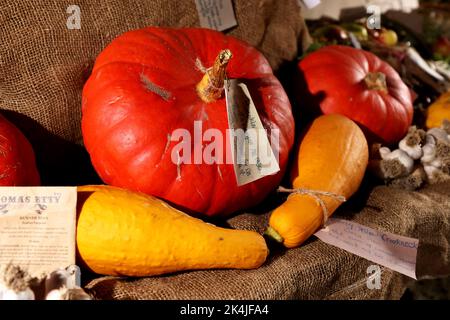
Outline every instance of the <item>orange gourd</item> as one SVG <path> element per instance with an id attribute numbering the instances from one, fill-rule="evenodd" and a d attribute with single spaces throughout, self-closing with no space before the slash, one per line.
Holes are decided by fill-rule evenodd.
<path id="1" fill-rule="evenodd" d="M 186 270 L 225 268 L 252 269 L 263 264 L 268 254 L 268 249 L 264 238 L 256 232 L 221 228 L 192 217 L 173 208 L 161 200 L 154 197 L 109 186 L 84 186 L 78 188 L 77 248 L 81 262 L 95 273 L 116 276 L 150 276 Z"/>
<path id="2" fill-rule="evenodd" d="M 427 112 L 426 123 L 426 127 L 429 129 L 437 127 L 441 127 L 444 120 L 450 121 L 450 90 L 440 96 L 433 104 L 428 107 Z"/>
<path id="3" fill-rule="evenodd" d="M 334 114 L 321 116 L 313 122 L 306 132 L 297 150 L 297 157 L 291 175 L 291 181 L 294 189 L 302 189 L 332 193 L 337 196 L 342 196 L 348 199 L 357 191 L 363 178 L 368 162 L 368 144 L 361 129 L 351 120 L 341 115 Z M 300 245 L 320 228 L 324 221 L 324 212 L 318 200 L 311 194 L 292 193 L 284 203 L 272 212 L 269 222 L 269 227 L 266 233 L 289 248 L 296 247 Z M 329 216 L 343 203 L 336 197 L 321 195 L 319 197 L 325 205 Z"/>

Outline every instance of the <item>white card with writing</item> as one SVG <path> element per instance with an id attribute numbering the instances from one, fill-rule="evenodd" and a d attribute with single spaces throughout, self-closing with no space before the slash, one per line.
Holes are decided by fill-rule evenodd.
<path id="1" fill-rule="evenodd" d="M 271 144 L 267 136 L 267 132 L 264 128 L 247 86 L 238 79 L 225 80 L 225 90 L 229 128 L 229 139 L 231 146 L 231 150 L 237 183 L 239 186 L 247 184 L 280 171 L 279 163 L 272 149 Z M 278 139 L 273 139 L 273 143 L 278 143 Z M 271 139 L 277 136 L 271 133 Z"/>
<path id="2" fill-rule="evenodd" d="M 195 0 L 196 6 L 198 12 L 200 24 L 201 27 L 215 30 L 219 31 L 223 31 L 237 25 L 237 23 L 234 12 L 232 2 L 231 0 Z"/>
<path id="3" fill-rule="evenodd" d="M 321 4 L 321 0 L 302 0 L 298 0 L 298 3 L 300 6 L 302 1 L 303 1 L 304 5 L 309 9 L 312 9 Z"/>
<path id="4" fill-rule="evenodd" d="M 0 265 L 11 263 L 24 268 L 33 276 L 39 277 L 44 273 L 50 273 L 57 269 L 63 269 L 75 264 L 75 246 L 77 187 L 0 187 Z"/>
<path id="5" fill-rule="evenodd" d="M 315 233 L 318 238 L 324 242 L 337 247 L 398 272 L 410 277 L 416 280 L 416 261 L 419 239 L 410 238 L 376 230 L 351 221 L 334 218 L 328 220 L 326 228 L 322 229 Z"/>

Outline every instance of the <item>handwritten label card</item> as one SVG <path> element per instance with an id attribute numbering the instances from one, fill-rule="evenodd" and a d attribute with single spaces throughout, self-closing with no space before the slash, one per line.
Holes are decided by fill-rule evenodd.
<path id="1" fill-rule="evenodd" d="M 401 236 L 386 232 L 381 232 L 354 222 L 341 219 L 331 218 L 328 222 L 326 228 L 318 231 L 315 235 L 324 242 L 337 247 L 398 272 L 410 277 L 416 280 L 416 260 L 419 241 L 415 239 Z"/>
<path id="2" fill-rule="evenodd" d="M 280 169 L 279 165 L 267 136 L 267 132 L 264 128 L 248 89 L 244 83 L 236 79 L 225 80 L 226 100 L 232 156 L 237 183 L 239 186 L 247 184 L 269 175 L 277 173 Z"/>
<path id="3" fill-rule="evenodd" d="M 221 31 L 228 29 L 237 25 L 237 23 L 234 12 L 232 2 L 231 0 L 195 0 L 196 6 L 198 12 L 200 24 L 201 27 Z"/>
<path id="4" fill-rule="evenodd" d="M 0 264 L 13 263 L 25 268 L 32 276 L 38 276 L 61 268 L 63 269 L 71 265 L 75 265 L 75 244 L 77 187 L 0 187 Z"/>

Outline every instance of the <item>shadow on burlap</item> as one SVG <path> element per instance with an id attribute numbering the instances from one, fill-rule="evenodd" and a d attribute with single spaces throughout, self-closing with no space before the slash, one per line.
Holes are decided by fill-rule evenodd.
<path id="1" fill-rule="evenodd" d="M 287 250 L 272 249 L 269 259 L 261 268 L 253 270 L 218 270 L 186 272 L 170 275 L 137 279 L 125 279 L 105 277 L 92 280 L 86 286 L 98 299 L 398 299 L 403 295 L 410 278 L 382 267 L 381 289 L 367 289 L 367 268 L 374 263 L 312 238 L 308 243 L 299 248 Z M 359 201 L 365 203 L 361 209 L 358 201 L 363 199 L 361 194 L 337 211 L 336 216 L 354 221 L 381 231 L 385 231 L 419 239 L 419 247 L 417 261 L 417 278 L 446 276 L 450 274 L 450 254 L 449 250 L 450 232 L 450 183 L 425 187 L 419 192 L 411 192 L 383 186 L 379 186 L 368 192 L 367 200 Z M 235 228 L 252 230 L 262 233 L 267 224 L 268 213 L 260 215 L 245 213 L 228 220 L 229 225 Z"/>

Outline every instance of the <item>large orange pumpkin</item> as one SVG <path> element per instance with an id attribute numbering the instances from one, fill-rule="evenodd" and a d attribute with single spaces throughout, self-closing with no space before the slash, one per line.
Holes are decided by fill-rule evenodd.
<path id="1" fill-rule="evenodd" d="M 83 89 L 82 126 L 84 141 L 95 168 L 105 183 L 160 197 L 187 211 L 210 215 L 227 214 L 257 204 L 278 185 L 284 172 L 294 136 L 294 124 L 289 101 L 282 87 L 273 74 L 268 62 L 256 49 L 241 41 L 218 32 L 204 29 L 175 29 L 151 27 L 126 33 L 116 39 L 98 56 L 91 75 Z M 225 75 L 229 78 L 245 79 L 265 129 L 280 129 L 279 156 L 280 172 L 243 186 L 237 186 L 233 165 L 228 163 L 175 164 L 171 157 L 172 150 L 177 143 L 170 140 L 170 135 L 177 129 L 186 129 L 194 138 L 194 121 L 202 121 L 203 132 L 210 128 L 219 129 L 225 138 L 228 126 L 225 97 L 221 91 L 214 88 L 222 86 Z M 225 49 L 231 50 L 231 58 L 217 55 Z M 214 66 L 210 71 L 216 76 L 205 79 L 205 69 Z M 192 139 L 192 150 L 195 150 L 197 142 Z M 231 149 L 227 143 L 224 155 Z M 205 143 L 199 147 L 204 149 L 209 143 Z"/>

